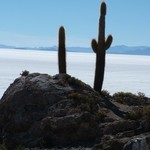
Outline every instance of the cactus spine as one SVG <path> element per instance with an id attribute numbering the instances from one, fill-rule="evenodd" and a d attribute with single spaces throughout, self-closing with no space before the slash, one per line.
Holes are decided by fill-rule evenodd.
<path id="1" fill-rule="evenodd" d="M 95 73 L 94 86 L 94 90 L 99 91 L 97 92 L 101 92 L 103 83 L 104 76 L 105 64 L 105 59 L 106 51 L 110 46 L 112 42 L 113 39 L 111 35 L 108 36 L 106 40 L 105 39 L 105 23 L 106 7 L 106 3 L 104 2 L 101 3 L 101 8 L 100 13 L 101 13 L 99 21 L 99 30 L 98 41 L 97 41 L 94 39 L 92 40 L 91 45 L 93 50 L 96 54 L 96 64 Z"/>
<path id="2" fill-rule="evenodd" d="M 65 73 L 66 75 L 66 54 L 65 39 L 65 30 L 63 26 L 62 25 L 59 29 L 59 33 L 58 37 L 59 35 L 58 44 L 58 59 L 59 71 L 60 75 L 61 73 Z"/>

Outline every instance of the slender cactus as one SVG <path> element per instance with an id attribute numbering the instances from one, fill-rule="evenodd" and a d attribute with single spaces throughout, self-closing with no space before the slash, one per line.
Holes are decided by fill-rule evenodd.
<path id="1" fill-rule="evenodd" d="M 59 29 L 59 33 L 58 48 L 58 61 L 59 71 L 60 75 L 61 73 L 65 73 L 66 75 L 66 55 L 65 40 L 65 30 L 63 26 L 62 25 Z"/>
<path id="2" fill-rule="evenodd" d="M 97 43 L 96 39 L 94 39 L 92 40 L 91 45 L 93 50 L 96 54 L 96 64 L 95 73 L 94 86 L 94 90 L 99 91 L 97 92 L 101 92 L 104 78 L 105 62 L 106 51 L 110 46 L 112 42 L 113 38 L 111 35 L 108 36 L 106 40 L 105 39 L 105 22 L 106 8 L 106 4 L 107 3 L 103 2 L 101 4 L 100 14 L 102 15 L 100 15 L 99 24 L 99 29 L 98 41 Z"/>

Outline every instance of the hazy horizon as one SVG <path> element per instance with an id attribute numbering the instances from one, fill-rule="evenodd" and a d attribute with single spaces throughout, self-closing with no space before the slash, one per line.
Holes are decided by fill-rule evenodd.
<path id="1" fill-rule="evenodd" d="M 27 47 L 32 48 L 39 48 L 42 47 L 40 48 L 45 47 L 58 47 L 58 43 L 57 45 L 51 45 L 45 46 L 47 45 L 43 46 L 45 45 L 41 46 L 42 45 L 36 46 L 31 46 L 21 45 L 23 46 L 12 45 L 0 43 L 0 46 L 4 45 L 2 46 L 10 46 L 14 47 L 18 48 L 16 47 L 22 48 L 20 47 L 25 48 Z M 133 45 L 131 46 L 123 44 L 118 44 L 120 45 L 114 45 L 110 47 L 115 47 L 119 46 L 122 47 L 120 46 L 131 47 L 150 47 L 150 46 L 146 45 Z M 71 46 L 65 46 L 68 47 L 76 47 L 87 48 L 91 48 L 92 50 L 92 48 L 90 45 L 89 47 L 85 46 L 78 46 L 80 45 L 73 46 L 69 45 Z"/>

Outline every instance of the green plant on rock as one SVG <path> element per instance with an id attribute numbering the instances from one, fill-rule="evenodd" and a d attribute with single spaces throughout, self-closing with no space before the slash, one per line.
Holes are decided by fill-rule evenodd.
<path id="1" fill-rule="evenodd" d="M 59 34 L 58 45 L 58 61 L 59 71 L 60 75 L 61 73 L 65 73 L 66 75 L 66 54 L 65 39 L 65 30 L 63 26 L 61 26 L 59 30 Z"/>
<path id="2" fill-rule="evenodd" d="M 19 145 L 14 149 L 17 150 L 25 150 L 25 147 L 21 145 Z"/>
<path id="3" fill-rule="evenodd" d="M 133 105 L 133 100 L 136 101 L 137 101 L 137 96 L 134 94 L 130 92 L 118 92 L 113 94 L 113 99 L 117 102 L 123 104 Z"/>
<path id="4" fill-rule="evenodd" d="M 67 79 L 67 82 L 72 85 L 80 87 L 83 87 L 84 85 L 82 81 L 78 79 L 75 78 L 75 77 L 71 77 Z"/>
<path id="5" fill-rule="evenodd" d="M 150 114 L 150 105 L 146 105 L 148 106 L 144 106 L 143 109 L 143 114 L 146 115 Z"/>
<path id="6" fill-rule="evenodd" d="M 7 150 L 6 146 L 3 142 L 3 144 L 0 144 L 0 150 Z"/>
<path id="7" fill-rule="evenodd" d="M 96 114 L 96 119 L 100 121 L 104 119 L 106 116 L 107 118 L 107 115 L 105 111 L 101 110 L 102 111 L 99 110 Z"/>
<path id="8" fill-rule="evenodd" d="M 143 118 L 145 118 L 148 122 L 150 126 L 150 105 L 146 105 L 148 106 L 138 107 L 131 111 L 127 113 L 126 118 L 126 119 L 137 120 Z"/>
<path id="9" fill-rule="evenodd" d="M 108 36 L 106 40 L 105 39 L 105 23 L 106 7 L 106 3 L 104 2 L 102 2 L 101 7 L 101 13 L 99 21 L 99 30 L 98 41 L 95 40 L 97 39 L 93 39 L 91 43 L 92 48 L 93 50 L 96 54 L 96 66 L 95 73 L 94 86 L 94 90 L 99 91 L 97 92 L 101 92 L 102 87 L 103 83 L 104 75 L 105 63 L 105 59 L 106 51 L 110 46 L 112 42 L 113 38 L 111 35 Z"/>
<path id="10" fill-rule="evenodd" d="M 90 104 L 88 103 L 81 103 L 79 106 L 78 104 L 76 108 L 78 109 L 78 110 L 91 112 Z"/>
<path id="11" fill-rule="evenodd" d="M 25 70 L 23 71 L 21 71 L 23 72 L 19 74 L 23 77 L 25 77 L 29 75 L 29 71 Z"/>
<path id="12" fill-rule="evenodd" d="M 71 98 L 75 100 L 75 101 L 79 101 L 79 103 L 91 103 L 89 102 L 93 100 L 88 96 L 87 95 L 76 92 L 73 93 L 69 94 L 69 98 Z"/>
<path id="13" fill-rule="evenodd" d="M 98 105 L 94 97 L 89 95 L 83 94 L 84 93 L 72 92 L 74 93 L 70 93 L 68 97 L 73 100 L 73 104 L 76 109 L 79 110 L 83 111 L 87 111 L 94 114 L 95 113 L 97 113 L 98 109 Z"/>
<path id="14" fill-rule="evenodd" d="M 100 93 L 100 96 L 105 99 L 110 99 L 111 97 L 110 93 L 106 90 L 102 90 Z"/>
<path id="15" fill-rule="evenodd" d="M 136 110 L 133 110 L 127 113 L 125 117 L 126 119 L 137 120 L 142 118 L 143 116 L 143 109 L 139 108 L 136 108 Z"/>

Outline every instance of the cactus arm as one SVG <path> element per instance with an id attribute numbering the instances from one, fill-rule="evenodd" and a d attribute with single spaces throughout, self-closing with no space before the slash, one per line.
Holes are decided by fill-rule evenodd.
<path id="1" fill-rule="evenodd" d="M 98 45 L 96 39 L 93 39 L 91 43 L 91 46 L 94 52 L 97 53 L 97 47 Z"/>
<path id="2" fill-rule="evenodd" d="M 105 49 L 106 51 L 109 47 L 110 49 L 110 47 L 112 43 L 113 39 L 112 35 L 109 35 L 106 40 L 105 43 Z"/>
<path id="3" fill-rule="evenodd" d="M 63 26 L 61 26 L 59 30 L 59 34 L 58 37 L 59 35 L 58 48 L 58 59 L 59 73 L 66 73 L 66 55 L 65 40 L 65 30 Z"/>

